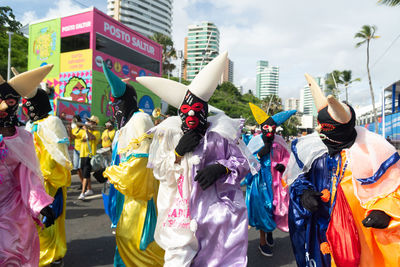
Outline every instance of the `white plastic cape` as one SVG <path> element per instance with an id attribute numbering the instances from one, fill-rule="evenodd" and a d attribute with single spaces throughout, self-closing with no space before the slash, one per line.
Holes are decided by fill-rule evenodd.
<path id="1" fill-rule="evenodd" d="M 70 157 L 68 151 L 68 135 L 66 131 L 65 127 L 62 122 L 58 117 L 51 115 L 44 119 L 34 123 L 30 123 L 26 125 L 26 130 L 31 132 L 35 124 L 37 124 L 37 135 L 42 141 L 46 149 L 54 160 L 68 170 L 72 170 L 72 165 Z"/>
<path id="2" fill-rule="evenodd" d="M 150 147 L 148 168 L 153 168 L 154 175 L 160 182 L 157 205 L 158 209 L 158 216 L 155 237 L 156 242 L 166 251 L 165 258 L 165 266 L 190 266 L 192 260 L 196 254 L 198 249 L 198 242 L 195 236 L 197 225 L 196 221 L 190 219 L 190 212 L 189 208 L 192 184 L 191 179 L 192 168 L 200 162 L 200 158 L 189 153 L 182 157 L 180 163 L 175 163 L 175 156 L 174 151 L 182 135 L 181 124 L 181 119 L 177 116 L 168 118 L 148 132 L 154 133 L 153 141 Z M 232 119 L 223 114 L 219 114 L 208 118 L 210 125 L 208 131 L 216 132 L 239 147 L 244 155 L 246 155 L 256 173 L 259 168 L 258 163 L 240 138 L 241 129 L 243 126 L 243 120 L 239 119 Z"/>
<path id="3" fill-rule="evenodd" d="M 321 140 L 317 132 L 305 136 L 294 140 L 292 143 L 291 154 L 285 171 L 283 175 L 283 179 L 288 185 L 292 184 L 299 175 L 305 173 L 309 171 L 314 160 L 328 152 L 327 148 Z M 293 144 L 295 144 L 296 153 L 293 153 Z M 303 166 L 300 166 L 302 162 Z M 295 158 L 297 154 L 297 159 Z"/>
<path id="4" fill-rule="evenodd" d="M 118 137 L 118 154 L 121 154 L 120 152 L 125 150 L 127 152 L 122 153 L 121 158 L 127 157 L 132 153 L 147 153 L 151 142 L 151 138 L 146 138 L 147 134 L 146 133 L 149 129 L 153 127 L 154 125 L 151 118 L 147 113 L 141 112 L 136 112 L 130 119 L 126 125 L 120 129 Z"/>

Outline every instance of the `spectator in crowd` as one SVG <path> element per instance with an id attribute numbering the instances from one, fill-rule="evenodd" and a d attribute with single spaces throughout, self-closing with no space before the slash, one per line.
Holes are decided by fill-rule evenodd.
<path id="1" fill-rule="evenodd" d="M 90 178 L 91 176 L 91 169 L 92 167 L 90 161 L 93 156 L 96 155 L 97 144 L 99 143 L 100 139 L 100 132 L 95 129 L 99 122 L 99 120 L 97 116 L 92 115 L 90 118 L 87 118 L 87 121 L 83 127 L 83 131 L 81 131 L 75 136 L 81 140 L 80 153 L 81 166 L 81 170 L 83 178 L 81 195 L 80 193 L 78 199 L 83 200 L 89 195 L 93 195 L 93 191 L 92 191 Z"/>
<path id="2" fill-rule="evenodd" d="M 114 122 L 111 120 L 110 120 L 105 123 L 105 125 L 106 129 L 103 132 L 101 137 L 102 143 L 102 148 L 106 149 L 108 150 L 104 152 L 105 166 L 107 167 L 111 165 L 111 153 L 112 145 L 115 135 Z"/>
<path id="3" fill-rule="evenodd" d="M 84 132 L 83 127 L 82 119 L 81 119 L 80 115 L 75 115 L 72 120 L 72 121 L 71 125 L 67 127 L 68 132 L 70 137 L 71 144 L 73 139 L 74 141 L 73 158 L 73 170 L 76 170 L 81 181 L 83 185 L 83 178 L 81 168 L 80 150 L 81 148 L 81 139 L 76 137 L 82 136 L 79 134 L 83 132 Z M 82 189 L 82 185 L 81 186 L 80 189 Z"/>

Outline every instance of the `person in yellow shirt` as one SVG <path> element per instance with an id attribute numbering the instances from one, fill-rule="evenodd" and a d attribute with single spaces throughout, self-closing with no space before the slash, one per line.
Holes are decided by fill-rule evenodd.
<path id="1" fill-rule="evenodd" d="M 105 167 L 106 166 L 107 167 L 111 165 L 111 159 L 112 153 L 111 155 L 112 148 L 112 144 L 115 136 L 115 132 L 116 132 L 114 128 L 114 124 L 112 120 L 110 120 L 105 123 L 105 125 L 106 129 L 103 131 L 101 139 L 102 139 L 102 148 L 108 150 L 104 152 Z"/>
<path id="2" fill-rule="evenodd" d="M 78 199 L 85 200 L 85 196 L 93 195 L 93 191 L 92 191 L 90 178 L 91 176 L 91 171 L 92 167 L 90 161 L 92 156 L 96 155 L 97 145 L 100 140 L 100 132 L 95 129 L 99 121 L 97 116 L 92 115 L 90 118 L 87 118 L 87 121 L 83 128 L 84 131 L 82 131 L 75 136 L 81 140 L 80 152 L 81 164 L 81 169 L 83 177 L 82 191 Z"/>
<path id="3" fill-rule="evenodd" d="M 71 141 L 74 140 L 73 162 L 73 170 L 76 170 L 81 181 L 81 186 L 80 190 L 82 188 L 83 178 L 81 170 L 80 157 L 80 149 L 81 141 L 78 137 L 77 139 L 76 137 L 79 132 L 83 132 L 83 125 L 81 117 L 79 115 L 75 115 L 73 118 L 71 125 L 67 125 L 67 130 Z"/>

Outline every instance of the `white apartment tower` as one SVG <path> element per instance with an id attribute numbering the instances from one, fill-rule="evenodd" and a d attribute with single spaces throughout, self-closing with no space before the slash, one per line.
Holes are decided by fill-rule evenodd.
<path id="1" fill-rule="evenodd" d="M 285 110 L 296 110 L 301 111 L 299 110 L 300 104 L 300 103 L 299 99 L 293 98 L 289 98 L 285 100 L 284 109 Z"/>
<path id="2" fill-rule="evenodd" d="M 172 10 L 173 0 L 107 0 L 107 14 L 117 20 L 134 30 L 146 36 L 152 36 L 156 33 L 160 33 L 171 37 L 172 29 Z"/>
<path id="3" fill-rule="evenodd" d="M 210 62 L 214 58 L 219 55 L 219 31 L 215 24 L 211 22 L 201 22 L 200 24 L 188 26 L 188 35 L 185 39 L 184 56 L 186 61 L 184 73 L 184 78 L 189 81 L 192 81 L 199 71 Z"/>
<path id="4" fill-rule="evenodd" d="M 317 112 L 312 95 L 310 89 L 308 85 L 305 85 L 303 89 L 301 89 L 300 98 L 300 110 L 303 114 L 307 115 L 311 115 L 315 117 L 317 116 Z M 320 77 L 316 77 L 315 79 L 320 88 L 324 88 L 324 84 L 325 82 L 324 78 Z"/>
<path id="5" fill-rule="evenodd" d="M 269 66 L 268 61 L 261 60 L 257 61 L 256 76 L 256 95 L 260 100 L 270 95 L 278 95 L 279 81 L 279 67 L 275 66 Z"/>

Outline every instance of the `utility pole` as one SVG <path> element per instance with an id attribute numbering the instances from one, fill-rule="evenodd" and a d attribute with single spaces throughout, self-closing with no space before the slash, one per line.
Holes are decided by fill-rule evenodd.
<path id="1" fill-rule="evenodd" d="M 7 81 L 10 80 L 11 64 L 11 37 L 13 34 L 13 32 L 6 31 L 9 36 L 9 41 L 8 54 L 8 58 L 7 75 Z"/>

